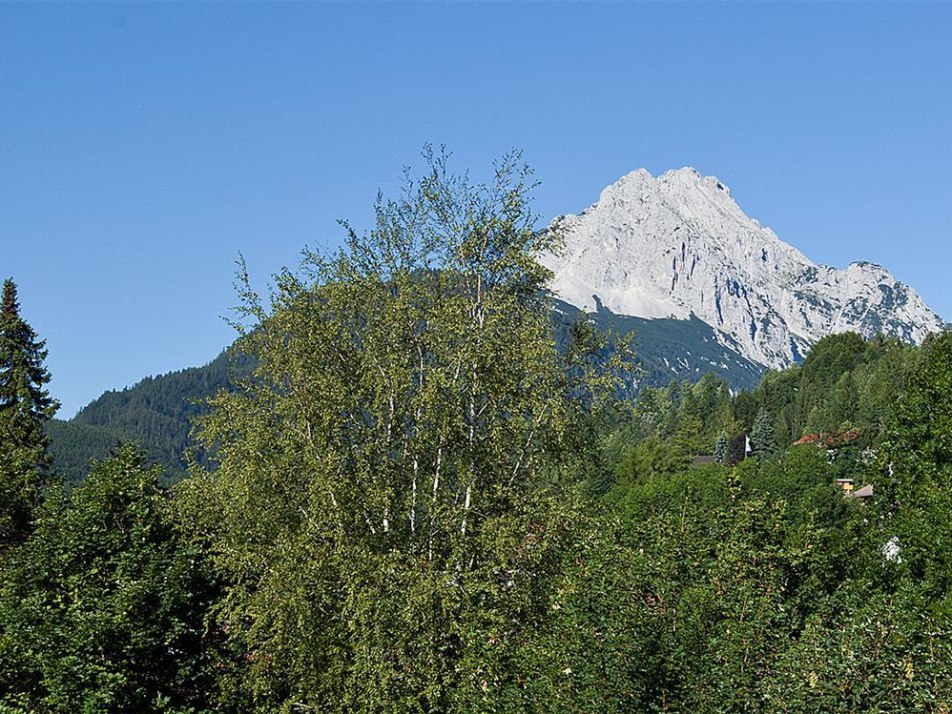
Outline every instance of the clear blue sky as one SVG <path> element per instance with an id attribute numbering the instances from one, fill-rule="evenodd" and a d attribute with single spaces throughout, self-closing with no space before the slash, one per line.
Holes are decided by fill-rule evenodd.
<path id="1" fill-rule="evenodd" d="M 334 247 L 342 235 L 335 218 L 366 227 L 376 190 L 393 191 L 404 165 L 417 163 L 424 142 L 445 143 L 454 153 L 456 167 L 484 176 L 493 158 L 519 147 L 541 181 L 535 208 L 544 219 L 588 206 L 604 186 L 639 166 L 656 173 L 688 164 L 724 180 L 743 209 L 817 261 L 839 267 L 858 258 L 880 263 L 917 289 L 944 318 L 952 320 L 952 297 L 948 288 L 952 223 L 952 3 L 482 4 L 0 4 L 0 276 L 17 280 L 24 314 L 49 345 L 52 388 L 66 418 L 108 388 L 122 388 L 147 375 L 203 364 L 234 337 L 220 317 L 232 307 L 234 259 L 242 250 L 257 283 L 296 259 L 303 245 Z"/>

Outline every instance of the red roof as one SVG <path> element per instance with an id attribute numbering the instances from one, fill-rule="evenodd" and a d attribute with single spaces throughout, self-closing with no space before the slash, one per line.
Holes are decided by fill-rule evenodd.
<path id="1" fill-rule="evenodd" d="M 813 444 L 819 447 L 831 448 L 846 443 L 856 440 L 860 435 L 860 430 L 856 429 L 852 429 L 844 432 L 826 433 L 818 433 L 805 435 L 794 443 L 794 446 L 806 444 Z"/>

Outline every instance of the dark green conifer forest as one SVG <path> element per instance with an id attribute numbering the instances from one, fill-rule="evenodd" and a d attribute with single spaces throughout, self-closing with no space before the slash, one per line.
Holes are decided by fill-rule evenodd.
<path id="1" fill-rule="evenodd" d="M 429 151 L 429 170 L 396 198 L 377 202 L 375 227 L 364 235 L 348 229 L 344 248 L 332 256 L 306 252 L 299 268 L 278 274 L 267 304 L 242 282 L 242 332 L 236 344 L 205 370 L 186 370 L 101 397 L 68 423 L 54 421 L 44 345 L 25 320 L 12 279 L 4 283 L 0 358 L 0 711 L 9 712 L 903 712 L 949 712 L 952 701 L 952 333 L 935 334 L 920 347 L 844 333 L 823 339 L 794 368 L 766 374 L 752 389 L 738 391 L 719 374 L 631 389 L 645 373 L 622 332 L 604 332 L 597 320 L 554 321 L 539 252 L 558 249 L 557 236 L 534 231 L 531 174 L 514 155 L 500 160 L 487 186 L 449 172 L 445 155 Z"/>

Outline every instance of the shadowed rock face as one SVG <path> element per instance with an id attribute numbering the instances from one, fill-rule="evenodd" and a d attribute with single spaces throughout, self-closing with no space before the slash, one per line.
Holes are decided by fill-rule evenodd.
<path id="1" fill-rule="evenodd" d="M 945 325 L 938 315 L 925 305 L 919 295 L 880 266 L 860 261 L 840 270 L 816 264 L 744 213 L 718 178 L 700 176 L 694 169 L 684 168 L 655 177 L 643 169 L 630 173 L 604 190 L 596 203 L 579 215 L 558 217 L 549 228 L 563 233 L 566 251 L 558 258 L 548 256 L 542 260 L 555 274 L 551 287 L 556 296 L 584 310 L 596 308 L 596 296 L 606 308 L 616 314 L 648 318 L 698 318 L 714 328 L 723 344 L 739 350 L 750 361 L 780 369 L 800 360 L 811 344 L 832 333 L 855 331 L 869 337 L 881 333 L 917 343 Z"/>

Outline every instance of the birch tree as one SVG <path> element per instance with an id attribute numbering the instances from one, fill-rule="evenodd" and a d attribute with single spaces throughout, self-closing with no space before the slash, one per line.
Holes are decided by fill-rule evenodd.
<path id="1" fill-rule="evenodd" d="M 506 702 L 517 711 L 525 666 L 513 656 L 548 609 L 547 595 L 573 521 L 571 465 L 585 454 L 576 422 L 613 384 L 592 359 L 593 334 L 581 324 L 568 351 L 555 350 L 545 286 L 548 274 L 536 257 L 557 245 L 552 234 L 536 232 L 528 200 L 532 177 L 513 155 L 497 163 L 493 182 L 482 186 L 448 172 L 445 154 L 427 151 L 428 171 L 419 181 L 407 175 L 401 197 L 376 203 L 376 226 L 364 235 L 347 228 L 346 247 L 330 258 L 306 251 L 300 270 L 278 275 L 267 307 L 243 280 L 244 313 L 254 319 L 242 342 L 259 359 L 258 373 L 236 393 L 220 394 L 199 432 L 207 447 L 216 449 L 221 467 L 187 485 L 197 506 L 196 533 L 212 547 L 219 568 L 233 585 L 220 617 L 247 652 L 247 666 L 234 673 L 234 692 L 250 692 L 255 704 L 307 711 L 476 711 Z"/>

